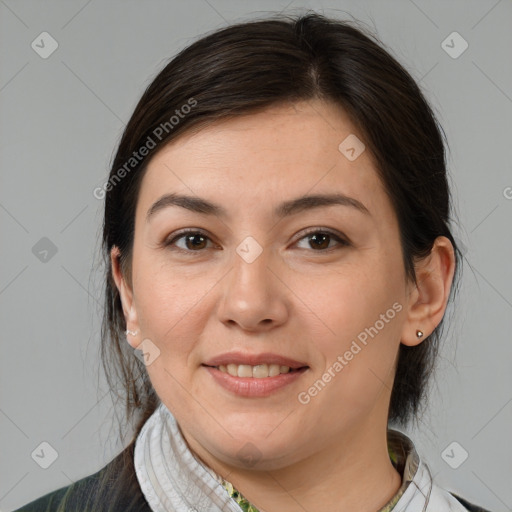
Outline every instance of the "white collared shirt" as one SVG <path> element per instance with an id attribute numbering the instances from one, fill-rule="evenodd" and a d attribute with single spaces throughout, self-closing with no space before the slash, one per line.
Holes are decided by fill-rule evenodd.
<path id="1" fill-rule="evenodd" d="M 137 478 L 146 500 L 154 512 L 241 512 L 241 508 L 221 484 L 222 478 L 196 458 L 191 451 L 182 435 L 175 418 L 166 406 L 161 403 L 144 425 L 136 439 L 134 454 L 134 462 Z M 420 458 L 411 440 L 405 434 L 388 428 L 388 444 L 397 457 L 399 467 L 403 467 L 402 485 L 397 494 L 402 493 L 392 510 L 396 512 L 467 512 L 466 508 L 451 494 L 434 483 L 429 468 Z"/>

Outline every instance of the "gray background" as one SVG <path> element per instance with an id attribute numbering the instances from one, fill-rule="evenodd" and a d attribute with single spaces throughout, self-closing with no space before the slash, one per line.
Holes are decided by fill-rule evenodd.
<path id="1" fill-rule="evenodd" d="M 453 310 L 431 396 L 431 405 L 417 427 L 408 430 L 439 484 L 494 511 L 512 510 L 512 342 L 512 245 L 511 234 L 512 202 L 511 142 L 512 128 L 512 4 L 509 0 L 469 1 L 247 1 L 221 0 L 165 1 L 30 1 L 0 0 L 0 154 L 1 164 L 0 217 L 2 232 L 0 278 L 1 351 L 0 368 L 0 510 L 7 511 L 98 470 L 124 447 L 111 428 L 114 409 L 99 367 L 98 357 L 102 275 L 97 272 L 102 203 L 93 196 L 93 190 L 104 182 L 117 141 L 142 91 L 171 56 L 207 31 L 283 9 L 295 15 L 309 8 L 340 18 L 354 17 L 368 24 L 420 83 L 440 119 L 450 142 L 449 167 L 459 222 L 453 229 L 465 248 L 464 274 L 457 309 Z M 49 469 L 42 469 L 30 455 L 45 440 L 59 453 Z M 45 30 L 58 42 L 58 49 L 45 60 L 30 45 Z M 440 44 L 456 30 L 470 45 L 457 59 L 450 56 Z M 470 456 L 455 470 L 447 462 L 445 449 L 454 441 L 458 443 L 450 454 L 452 465 L 466 450 Z M 49 238 L 58 252 L 40 253 L 48 244 Z M 460 50 L 460 40 L 454 40 L 453 47 Z"/>

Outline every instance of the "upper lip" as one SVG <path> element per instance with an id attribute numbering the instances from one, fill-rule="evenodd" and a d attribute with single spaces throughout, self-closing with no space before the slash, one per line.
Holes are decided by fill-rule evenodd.
<path id="1" fill-rule="evenodd" d="M 281 366 L 287 366 L 293 369 L 297 369 L 307 366 L 307 364 L 278 354 L 271 353 L 249 354 L 235 351 L 218 355 L 210 359 L 203 364 L 207 366 L 216 366 L 232 364 L 242 364 L 254 366 L 262 364 L 278 364 Z"/>

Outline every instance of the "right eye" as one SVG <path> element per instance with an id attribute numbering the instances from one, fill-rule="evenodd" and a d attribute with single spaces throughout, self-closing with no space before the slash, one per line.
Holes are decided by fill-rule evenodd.
<path id="1" fill-rule="evenodd" d="M 188 229 L 177 233 L 169 240 L 164 242 L 164 246 L 173 250 L 186 253 L 201 252 L 202 249 L 206 248 L 206 243 L 212 240 L 203 232 L 196 229 Z M 176 243 L 183 240 L 183 244 L 181 247 Z"/>

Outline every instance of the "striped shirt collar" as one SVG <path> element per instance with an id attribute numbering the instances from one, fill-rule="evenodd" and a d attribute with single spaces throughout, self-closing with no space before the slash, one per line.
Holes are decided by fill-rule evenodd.
<path id="1" fill-rule="evenodd" d="M 136 439 L 134 454 L 134 462 L 137 479 L 146 500 L 154 512 L 190 512 L 190 510 L 207 510 L 211 512 L 239 512 L 245 509 L 237 501 L 239 495 L 232 496 L 236 490 L 212 470 L 195 457 L 189 448 L 179 428 L 175 418 L 166 406 L 162 402 L 144 425 Z M 396 430 L 388 429 L 388 449 L 393 463 L 402 477 L 402 485 L 392 499 L 377 512 L 440 512 L 448 511 L 465 512 L 466 510 L 459 501 L 448 492 L 435 485 L 428 467 L 420 458 L 410 438 Z"/>

